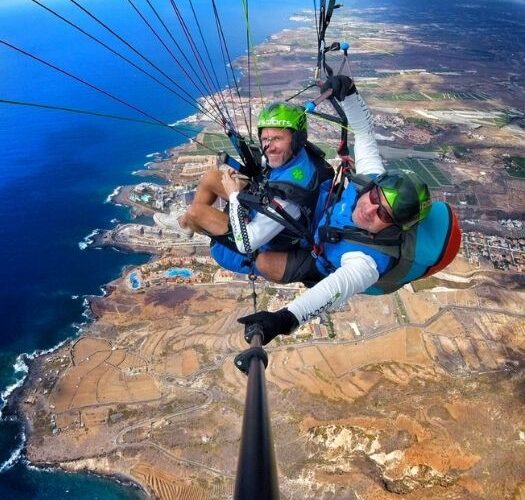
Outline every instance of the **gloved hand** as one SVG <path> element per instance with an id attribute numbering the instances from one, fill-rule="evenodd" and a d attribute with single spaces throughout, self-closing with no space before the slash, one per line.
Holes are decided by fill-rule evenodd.
<path id="1" fill-rule="evenodd" d="M 352 79 L 347 76 L 343 75 L 337 75 L 326 78 L 327 79 L 321 88 L 321 93 L 322 93 L 329 89 L 333 90 L 333 95 L 338 101 L 342 102 L 345 98 L 345 97 L 353 94 L 357 92 L 356 87 Z"/>
<path id="2" fill-rule="evenodd" d="M 274 312 L 262 311 L 239 318 L 237 321 L 247 327 L 253 324 L 258 324 L 262 327 L 263 333 L 262 345 L 266 345 L 278 335 L 287 335 L 300 325 L 295 315 L 285 308 L 284 308 Z M 252 339 L 244 337 L 248 342 Z"/>

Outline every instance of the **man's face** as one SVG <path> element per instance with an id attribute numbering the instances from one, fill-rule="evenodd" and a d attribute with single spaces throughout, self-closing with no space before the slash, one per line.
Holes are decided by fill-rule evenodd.
<path id="1" fill-rule="evenodd" d="M 391 215 L 391 210 L 380 189 L 375 186 L 373 189 L 360 196 L 352 214 L 352 219 L 356 226 L 375 234 L 394 224 L 386 221 Z"/>
<path id="2" fill-rule="evenodd" d="M 265 152 L 270 167 L 277 168 L 286 163 L 293 156 L 292 145 L 292 133 L 289 129 L 271 128 L 264 128 L 261 133 L 261 144 Z"/>

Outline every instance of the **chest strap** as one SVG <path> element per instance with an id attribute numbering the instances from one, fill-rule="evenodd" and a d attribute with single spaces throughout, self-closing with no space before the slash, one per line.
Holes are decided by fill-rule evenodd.
<path id="1" fill-rule="evenodd" d="M 401 248 L 403 236 L 398 228 L 392 227 L 388 228 L 381 232 L 376 234 L 371 233 L 363 229 L 347 226 L 340 228 L 325 225 L 319 228 L 319 236 L 322 242 L 336 244 L 343 240 L 357 243 L 379 251 L 397 260 L 401 257 Z"/>

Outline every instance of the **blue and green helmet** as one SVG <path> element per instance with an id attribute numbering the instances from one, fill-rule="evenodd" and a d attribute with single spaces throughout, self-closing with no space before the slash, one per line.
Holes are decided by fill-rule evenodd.
<path id="1" fill-rule="evenodd" d="M 415 172 L 407 169 L 396 169 L 390 170 L 379 176 L 373 181 L 381 190 L 391 210 L 393 221 L 405 231 L 429 215 L 431 204 L 430 193 L 427 184 L 424 183 Z"/>

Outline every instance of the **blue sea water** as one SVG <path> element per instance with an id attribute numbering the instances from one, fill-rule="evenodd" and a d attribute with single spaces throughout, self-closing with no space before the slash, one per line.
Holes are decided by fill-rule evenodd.
<path id="1" fill-rule="evenodd" d="M 112 228 L 112 220 L 126 221 L 129 217 L 127 209 L 103 202 L 116 186 L 138 182 L 131 174 L 147 161 L 146 155 L 181 143 L 184 139 L 166 128 L 104 119 L 90 116 L 0 104 L 0 143 L 2 147 L 0 165 L 0 302 L 1 323 L 0 350 L 0 392 L 16 384 L 23 375 L 24 364 L 16 361 L 20 354 L 49 349 L 78 333 L 78 325 L 83 322 L 83 296 L 102 293 L 100 287 L 120 274 L 123 266 L 144 263 L 148 255 L 120 253 L 112 250 L 81 250 L 79 244 L 94 228 Z M 134 70 L 102 48 L 28 0 L 3 0 L 0 6 L 0 39 L 38 56 L 100 87 L 170 124 L 194 112 L 194 108 Z M 0 43 L 0 99 L 35 102 L 140 118 L 140 114 Z M 120 499 L 142 496 L 134 489 L 94 476 L 35 470 L 16 460 L 14 465 L 0 472 L 0 495 L 4 498 L 89 498 Z M 86 0 L 81 3 L 179 81 L 184 82 L 181 71 L 126 2 L 105 2 Z M 289 24 L 288 17 L 306 4 L 302 1 L 270 1 L 250 5 L 252 38 L 255 43 Z M 43 3 L 119 50 L 143 67 L 148 66 L 70 2 L 63 0 L 48 0 Z M 241 55 L 246 47 L 242 3 L 236 0 L 218 2 L 232 58 Z M 0 465 L 15 457 L 23 438 L 21 424 L 5 418 L 0 424 Z M 215 33 L 209 0 L 193 0 L 206 37 Z M 169 1 L 155 0 L 153 4 L 172 27 L 177 25 Z M 219 44 L 211 40 L 208 45 L 214 59 L 220 62 Z M 178 2 L 192 28 L 188 2 Z M 143 12 L 148 12 L 146 2 L 136 2 Z M 271 25 L 267 14 L 271 10 Z"/>

